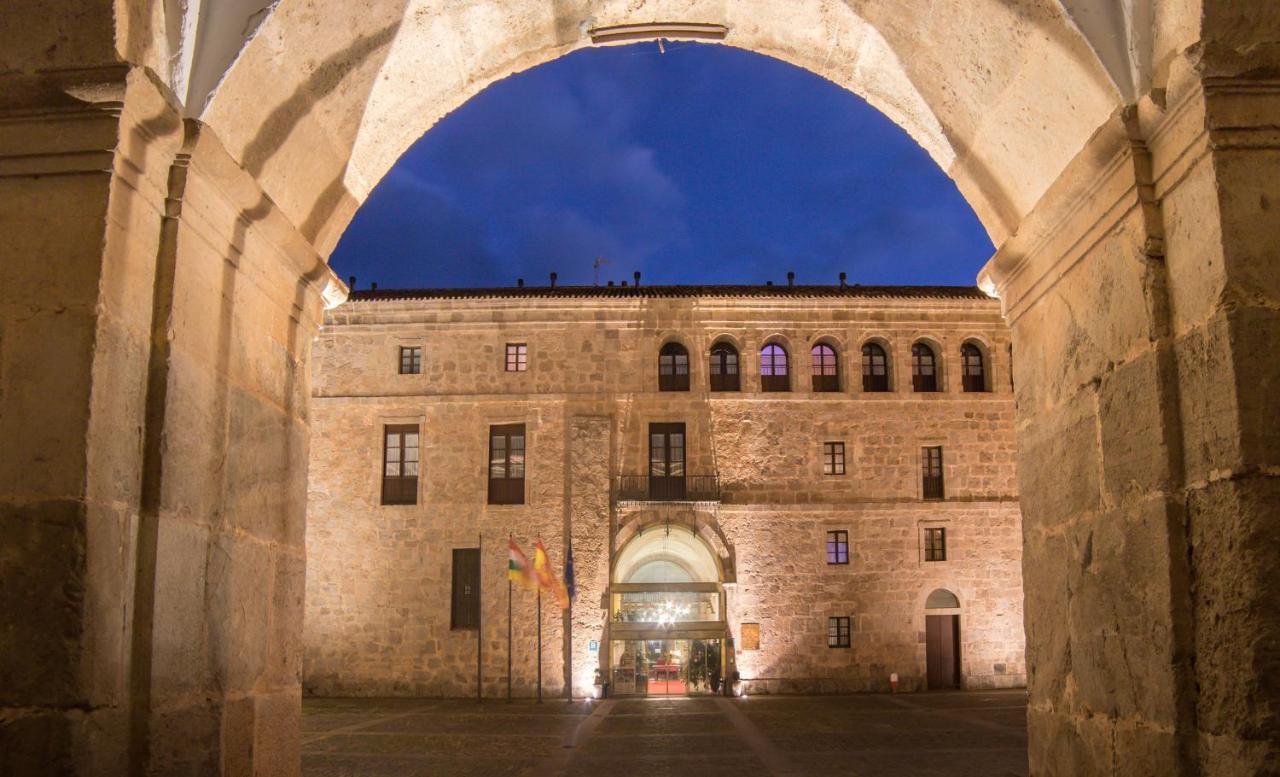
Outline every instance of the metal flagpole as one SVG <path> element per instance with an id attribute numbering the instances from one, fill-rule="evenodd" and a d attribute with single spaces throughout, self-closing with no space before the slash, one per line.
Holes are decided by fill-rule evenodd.
<path id="1" fill-rule="evenodd" d="M 483 556 L 482 531 L 478 535 L 478 553 L 479 557 L 477 573 L 477 690 L 477 701 L 482 701 L 482 656 L 483 634 L 483 613 L 482 580 Z"/>
<path id="2" fill-rule="evenodd" d="M 541 616 L 541 586 L 539 586 L 537 594 L 537 697 L 537 703 L 542 703 L 542 639 Z"/>
<path id="3" fill-rule="evenodd" d="M 567 670 L 565 681 L 565 701 L 572 703 L 572 660 L 573 650 L 572 635 L 571 631 L 572 627 L 572 599 L 570 597 L 565 619 L 566 627 L 566 632 L 569 638 L 566 641 L 567 658 L 566 665 Z"/>
<path id="4" fill-rule="evenodd" d="M 512 598 L 512 582 L 508 573 L 508 640 L 507 663 L 507 699 L 509 703 L 512 701 Z M 509 535 L 509 543 L 513 540 Z"/>

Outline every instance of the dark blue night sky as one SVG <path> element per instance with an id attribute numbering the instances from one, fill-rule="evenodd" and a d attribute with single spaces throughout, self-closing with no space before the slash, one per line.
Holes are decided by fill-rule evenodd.
<path id="1" fill-rule="evenodd" d="M 360 210 L 331 259 L 340 276 L 358 275 L 358 287 L 513 285 L 517 276 L 542 286 L 553 269 L 562 284 L 591 284 L 595 257 L 606 258 L 599 281 L 628 279 L 639 269 L 646 284 L 784 282 L 787 270 L 795 270 L 797 283 L 836 283 L 838 271 L 848 271 L 850 284 L 971 284 L 993 246 L 953 183 L 905 133 L 855 95 L 819 77 L 777 60 L 719 45 L 667 44 L 665 54 L 648 44 L 583 50 L 495 84 L 442 120 L 403 156 Z"/>

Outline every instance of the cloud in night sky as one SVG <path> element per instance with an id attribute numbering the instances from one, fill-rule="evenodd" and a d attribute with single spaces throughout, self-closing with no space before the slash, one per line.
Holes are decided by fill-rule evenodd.
<path id="1" fill-rule="evenodd" d="M 562 283 L 591 283 L 595 256 L 608 259 L 600 278 L 627 279 L 638 269 L 649 283 L 759 283 L 795 269 L 799 282 L 835 282 L 839 270 L 861 283 L 970 283 L 993 248 L 955 186 L 907 135 L 859 98 L 832 83 L 780 61 L 722 46 L 670 43 L 664 56 L 651 43 L 583 50 L 493 85 L 449 115 L 406 152 L 359 211 L 331 259 L 336 271 L 387 287 L 512 285 L 518 276 L 540 285 L 556 270 Z"/>

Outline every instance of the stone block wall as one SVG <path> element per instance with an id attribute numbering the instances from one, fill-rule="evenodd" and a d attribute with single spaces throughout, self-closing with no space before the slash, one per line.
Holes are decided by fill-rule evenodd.
<path id="1" fill-rule="evenodd" d="M 732 636 L 744 621 L 761 623 L 761 649 L 738 654 L 741 673 L 755 692 L 888 690 L 888 673 L 898 673 L 906 690 L 924 686 L 924 599 L 937 587 L 960 597 L 964 685 L 972 688 L 1024 684 L 1020 542 L 1007 336 L 994 302 L 977 296 L 878 298 L 853 294 L 828 299 L 626 298 L 357 300 L 329 313 L 314 352 L 311 461 L 308 506 L 304 689 L 313 694 L 474 695 L 478 660 L 486 696 L 506 694 L 507 632 L 506 539 L 510 533 L 526 550 L 541 536 L 559 569 L 567 537 L 573 538 L 578 596 L 570 619 L 543 598 L 543 692 L 561 694 L 568 674 L 575 694 L 587 693 L 600 657 L 586 648 L 595 639 L 606 653 L 604 594 L 625 521 L 610 493 L 616 476 L 647 474 L 648 423 L 685 422 L 687 429 L 687 474 L 720 476 L 722 503 L 698 506 L 699 519 L 726 542 L 737 577 L 729 586 L 727 615 Z M 522 505 L 486 505 L 487 427 L 515 421 L 527 427 L 526 502 Z M 406 423 L 422 428 L 418 504 L 380 505 L 383 426 Z M 452 549 L 483 545 L 483 645 L 474 631 L 449 629 Z M 536 677 L 534 596 L 517 589 L 513 595 L 512 693 L 532 696 Z M 742 352 L 743 392 L 710 393 L 705 353 L 718 338 L 731 338 Z M 895 391 L 862 394 L 859 349 L 869 336 L 891 344 Z M 673 338 L 687 344 L 692 362 L 691 392 L 657 392 L 657 350 Z M 910 344 L 920 336 L 940 345 L 943 391 L 921 395 L 910 391 Z M 757 349 L 770 340 L 787 342 L 793 374 L 791 393 L 760 393 Z M 818 340 L 836 345 L 843 375 L 841 392 L 814 393 L 809 386 L 809 347 Z M 960 389 L 958 346 L 967 339 L 982 343 L 994 391 L 964 394 Z M 922 501 L 920 447 L 942 445 L 947 499 Z M 921 544 L 924 525 L 948 528 L 948 561 L 925 563 Z M 850 565 L 828 566 L 825 557 L 826 530 L 849 531 Z M 853 618 L 852 648 L 827 648 L 827 618 L 837 614 Z M 839 440 L 846 445 L 846 474 L 823 475 L 822 443 Z M 502 370 L 507 342 L 529 343 L 529 370 L 520 374 Z M 398 375 L 400 346 L 422 347 L 422 375 Z"/>

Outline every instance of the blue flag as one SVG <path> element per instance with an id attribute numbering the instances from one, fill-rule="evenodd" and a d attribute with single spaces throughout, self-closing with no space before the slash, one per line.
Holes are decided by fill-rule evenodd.
<path id="1" fill-rule="evenodd" d="M 564 569 L 564 582 L 567 593 L 570 600 L 574 598 L 576 592 L 575 587 L 572 546 L 571 542 L 568 544 Z"/>

